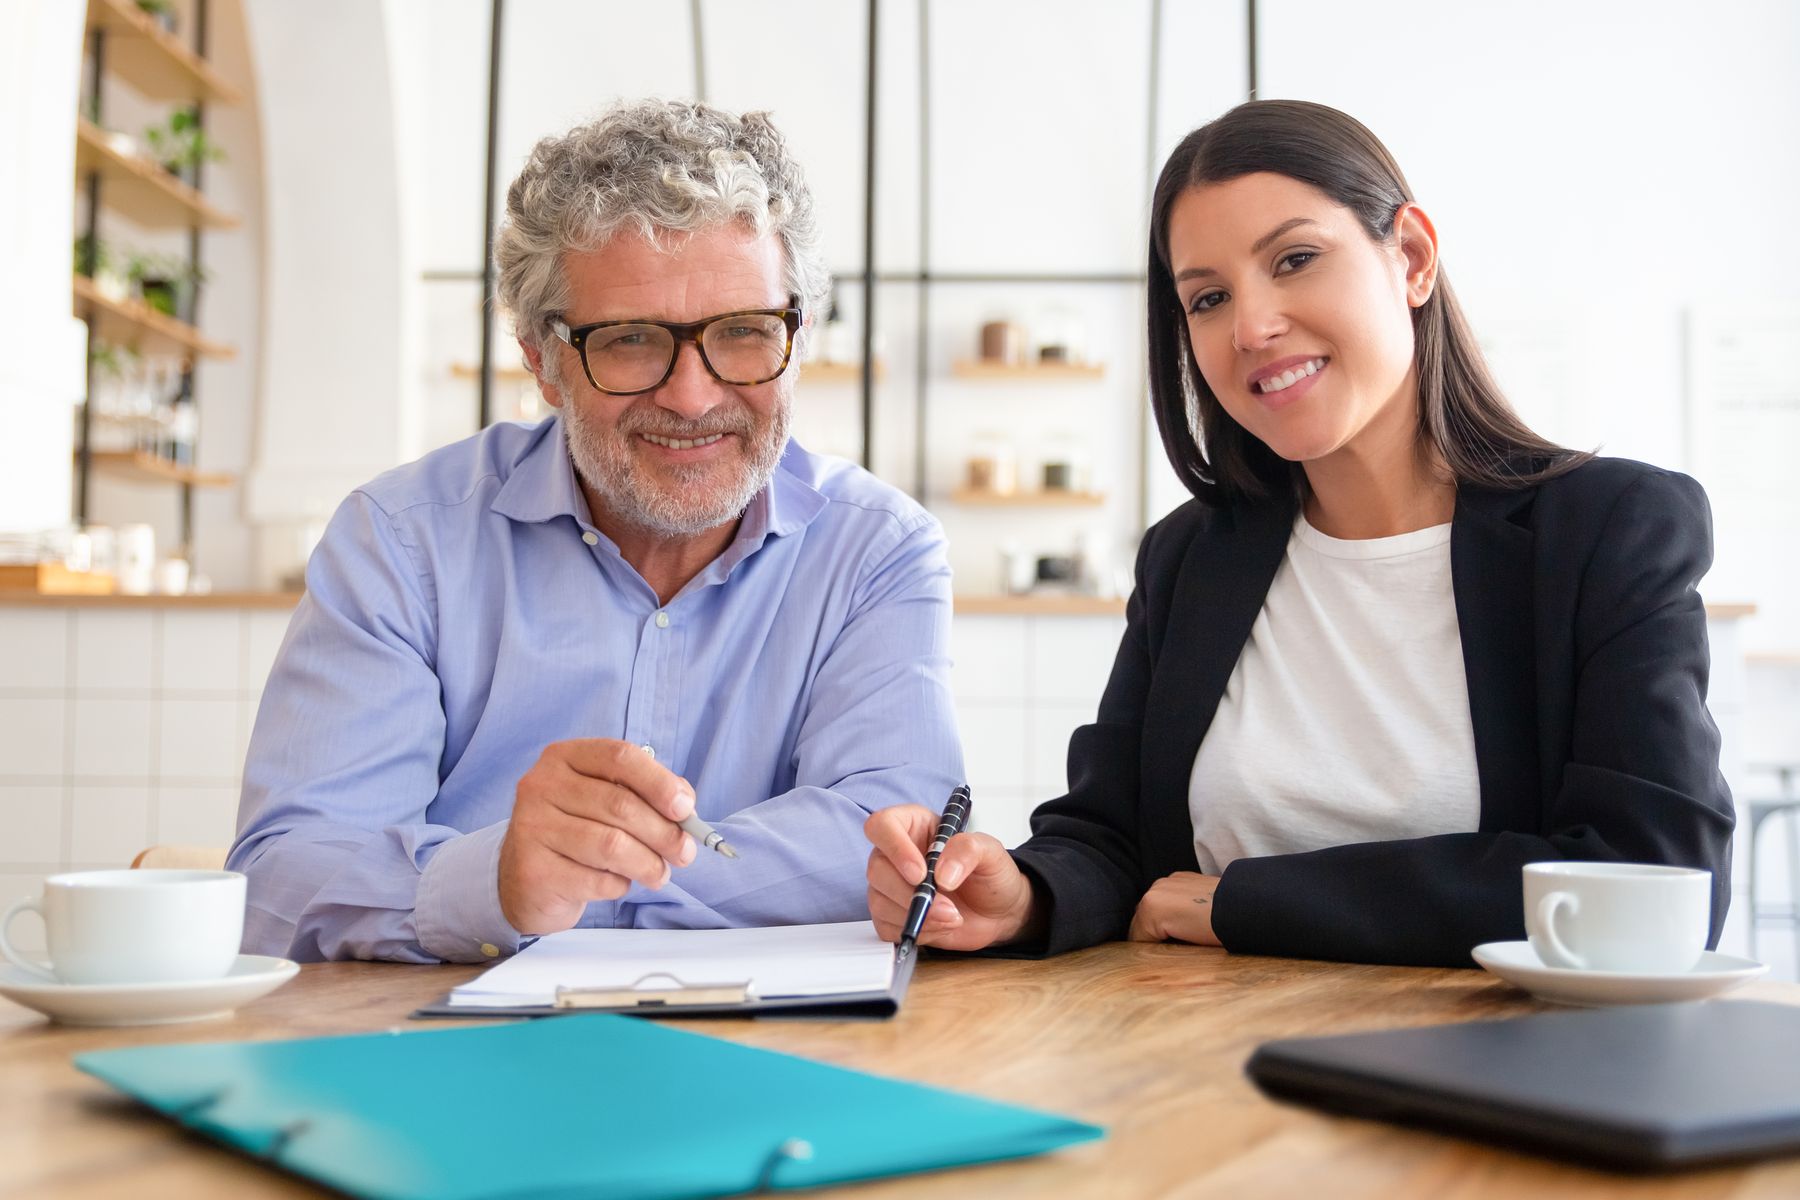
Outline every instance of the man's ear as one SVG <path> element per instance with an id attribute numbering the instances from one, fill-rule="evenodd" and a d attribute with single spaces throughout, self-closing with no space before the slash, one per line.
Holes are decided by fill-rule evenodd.
<path id="1" fill-rule="evenodd" d="M 1401 206 L 1394 220 L 1394 239 L 1405 264 L 1406 295 L 1409 306 L 1416 308 L 1426 304 L 1434 290 L 1438 268 L 1438 243 L 1434 225 L 1421 207 L 1410 202 Z"/>
<path id="2" fill-rule="evenodd" d="M 520 337 L 517 341 L 524 361 L 534 377 L 541 396 L 546 404 L 559 410 L 562 405 L 562 397 L 559 390 L 544 373 L 541 348 Z"/>

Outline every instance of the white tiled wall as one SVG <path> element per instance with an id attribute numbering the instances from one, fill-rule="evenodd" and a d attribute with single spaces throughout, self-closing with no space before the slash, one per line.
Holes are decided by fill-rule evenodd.
<path id="1" fill-rule="evenodd" d="M 260 693 L 290 615 L 288 610 L 176 610 L 48 609 L 0 606 L 0 906 L 37 891 L 43 877 L 62 870 L 125 865 L 144 847 L 160 843 L 226 846 L 233 835 L 243 758 Z M 41 925 L 27 917 L 14 924 L 15 942 L 34 949 L 41 943 Z"/>
<path id="2" fill-rule="evenodd" d="M 1067 740 L 1075 728 L 1092 720 L 1124 628 L 1124 616 L 1030 616 L 968 615 L 955 618 L 953 686 L 964 749 L 966 770 L 973 795 L 972 825 L 1012 846 L 1029 836 L 1028 817 L 1034 805 L 1065 791 Z"/>

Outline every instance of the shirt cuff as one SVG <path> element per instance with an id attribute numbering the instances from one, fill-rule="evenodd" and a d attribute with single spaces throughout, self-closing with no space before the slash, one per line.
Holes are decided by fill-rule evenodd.
<path id="1" fill-rule="evenodd" d="M 447 841 L 438 848 L 422 872 L 415 902 L 415 929 L 418 942 L 426 952 L 448 962 L 481 962 L 516 953 L 524 939 L 505 919 L 498 896 L 498 857 L 510 822 L 504 821 Z"/>

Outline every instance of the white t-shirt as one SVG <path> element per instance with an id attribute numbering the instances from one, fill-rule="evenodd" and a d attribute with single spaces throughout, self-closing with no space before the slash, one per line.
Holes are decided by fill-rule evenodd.
<path id="1" fill-rule="evenodd" d="M 1193 765 L 1188 800 L 1201 872 L 1215 875 L 1238 858 L 1301 852 L 1344 844 L 1473 831 L 1479 826 L 1479 784 L 1450 561 L 1450 524 L 1369 540 L 1341 540 L 1321 534 L 1301 517 Z"/>

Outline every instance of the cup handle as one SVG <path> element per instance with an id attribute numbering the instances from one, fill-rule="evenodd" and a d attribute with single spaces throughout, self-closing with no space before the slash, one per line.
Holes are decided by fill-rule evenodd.
<path id="1" fill-rule="evenodd" d="M 6 935 L 14 918 L 25 911 L 31 911 L 44 918 L 38 899 L 28 897 L 18 901 L 9 908 L 4 917 L 0 919 L 0 953 L 19 968 L 53 982 L 57 982 L 57 977 L 50 968 L 49 964 L 40 964 L 27 959 L 12 946 Z"/>
<path id="2" fill-rule="evenodd" d="M 1540 936 L 1537 947 L 1540 956 L 1548 966 L 1565 969 L 1586 970 L 1588 965 L 1585 958 L 1576 954 L 1565 945 L 1556 932 L 1555 918 L 1563 908 L 1572 916 L 1579 914 L 1579 900 L 1575 894 L 1564 891 L 1553 891 L 1541 897 L 1537 907 L 1537 923 Z"/>

